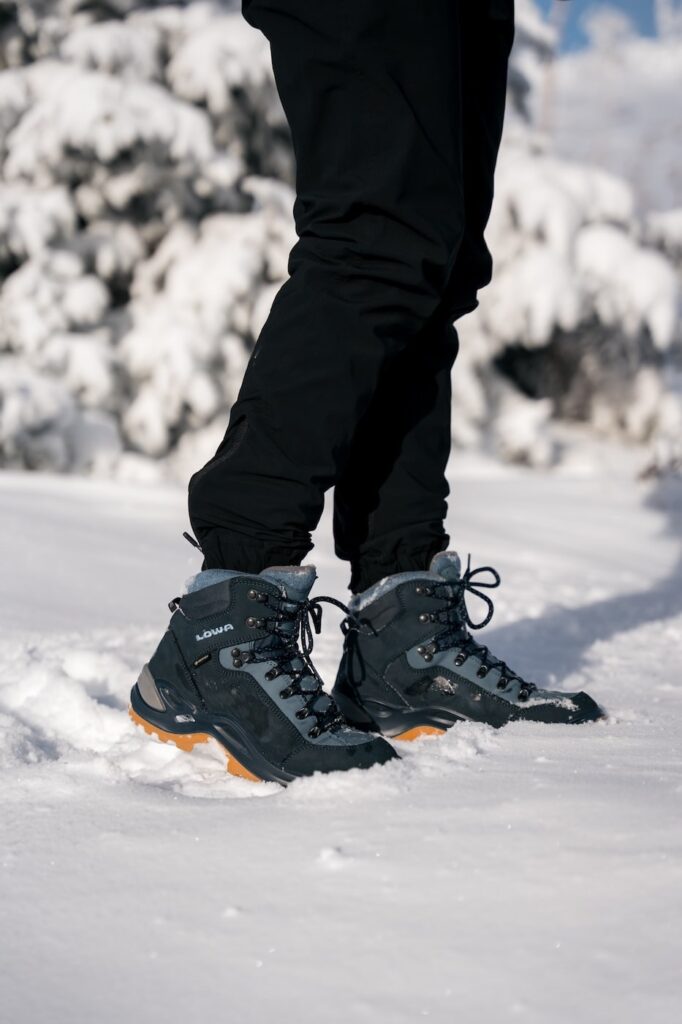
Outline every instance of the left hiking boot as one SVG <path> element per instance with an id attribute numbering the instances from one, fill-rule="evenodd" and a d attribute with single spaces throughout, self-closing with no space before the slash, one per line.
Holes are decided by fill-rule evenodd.
<path id="1" fill-rule="evenodd" d="M 190 581 L 188 592 L 170 602 L 172 614 L 168 628 L 132 689 L 130 713 L 133 721 L 151 735 L 189 752 L 198 744 L 216 743 L 226 757 L 228 771 L 247 779 L 286 783 L 311 774 L 369 768 L 397 758 L 387 741 L 350 728 L 327 693 L 312 661 L 313 634 L 320 631 L 323 601 L 348 610 L 332 598 L 309 596 L 316 574 L 313 566 L 272 567 L 256 575 L 227 570 L 206 570 Z"/>
<path id="2" fill-rule="evenodd" d="M 602 710 L 588 694 L 545 690 L 525 679 L 473 638 L 468 630 L 482 628 L 492 619 L 493 603 L 483 590 L 499 586 L 500 575 L 491 567 L 462 571 L 458 554 L 444 551 L 433 558 L 428 572 L 407 572 L 386 578 L 351 600 L 344 651 L 332 696 L 349 723 L 397 739 L 413 739 L 424 734 L 441 733 L 460 720 L 470 720 L 500 727 L 514 721 L 575 724 L 602 719 Z M 487 616 L 477 624 L 470 619 L 465 602 L 466 593 L 476 594 L 487 606 Z"/>

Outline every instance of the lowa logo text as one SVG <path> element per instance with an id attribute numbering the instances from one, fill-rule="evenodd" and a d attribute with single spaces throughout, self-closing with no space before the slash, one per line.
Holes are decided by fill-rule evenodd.
<path id="1" fill-rule="evenodd" d="M 233 625 L 228 623 L 211 629 L 207 629 L 201 634 L 196 634 L 196 641 L 206 640 L 234 629 Z"/>

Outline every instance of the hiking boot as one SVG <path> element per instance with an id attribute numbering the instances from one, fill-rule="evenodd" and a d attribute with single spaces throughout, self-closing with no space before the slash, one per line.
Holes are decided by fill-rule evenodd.
<path id="1" fill-rule="evenodd" d="M 332 694 L 341 711 L 352 725 L 398 739 L 413 739 L 426 733 L 441 733 L 458 721 L 471 720 L 499 727 L 516 720 L 574 724 L 602 719 L 604 713 L 585 692 L 573 693 L 545 690 L 526 680 L 472 637 L 468 630 L 486 626 L 493 614 L 492 600 L 481 590 L 499 586 L 499 573 L 488 567 L 462 572 L 458 555 L 450 551 L 434 556 L 428 572 L 406 572 L 385 578 L 350 602 L 351 617 L 340 667 Z M 487 616 L 479 624 L 471 621 L 464 601 L 467 592 L 477 595 L 487 606 Z M 479 580 L 482 573 L 491 574 L 487 579 Z"/>
<path id="2" fill-rule="evenodd" d="M 206 570 L 190 581 L 189 592 L 169 603 L 172 615 L 168 628 L 151 660 L 145 665 L 131 693 L 130 717 L 147 731 L 186 750 L 214 738 L 226 752 L 229 772 L 255 781 L 264 780 L 285 784 L 300 776 L 379 765 L 397 756 L 387 741 L 349 727 L 331 698 L 323 691 L 322 682 L 310 659 L 314 631 L 319 633 L 323 601 L 343 606 L 330 598 L 308 599 L 316 575 L 313 566 L 269 568 L 256 576 L 228 570 Z"/>

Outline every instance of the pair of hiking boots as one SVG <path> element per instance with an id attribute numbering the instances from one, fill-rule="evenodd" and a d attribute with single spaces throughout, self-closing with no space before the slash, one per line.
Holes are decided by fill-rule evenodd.
<path id="1" fill-rule="evenodd" d="M 493 605 L 485 590 L 499 585 L 499 575 L 490 568 L 463 571 L 455 552 L 436 554 L 428 571 L 400 573 L 386 578 L 351 600 L 349 609 L 330 597 L 309 598 L 316 575 L 314 566 L 274 567 L 255 575 L 225 570 L 201 571 L 189 585 L 187 594 L 170 602 L 171 622 L 150 662 L 145 665 L 131 693 L 131 717 L 148 732 L 187 750 L 213 737 L 226 750 L 229 772 L 246 778 L 287 783 L 303 775 L 379 765 L 399 756 L 383 736 L 400 741 L 442 732 L 463 719 L 499 727 L 516 720 L 574 724 L 597 720 L 604 714 L 588 694 L 546 691 L 527 681 L 473 638 L 468 630 L 484 627 L 492 616 Z M 324 601 L 344 610 L 344 649 L 332 695 L 327 695 L 311 660 L 314 633 L 319 633 Z M 465 601 L 466 593 L 476 594 L 487 606 L 484 621 L 472 622 Z"/>

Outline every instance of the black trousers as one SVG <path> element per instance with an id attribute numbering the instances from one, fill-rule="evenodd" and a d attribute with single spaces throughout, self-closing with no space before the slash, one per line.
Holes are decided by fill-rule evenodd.
<path id="1" fill-rule="evenodd" d="M 483 238 L 492 200 L 494 170 L 503 122 L 508 57 L 513 37 L 513 0 L 243 0 L 244 16 L 270 40 L 275 79 L 291 130 L 297 165 L 295 220 L 299 239 L 290 256 L 290 277 L 279 292 L 252 355 L 224 439 L 213 459 L 190 479 L 189 519 L 205 553 L 205 566 L 256 572 L 272 564 L 296 564 L 306 557 L 327 489 L 335 486 L 334 528 L 337 554 L 352 563 L 351 589 L 361 590 L 386 574 L 425 567 L 431 555 L 447 546 L 445 469 L 450 447 L 450 372 L 459 346 L 452 321 L 476 306 L 476 291 L 490 280 L 491 260 Z"/>

